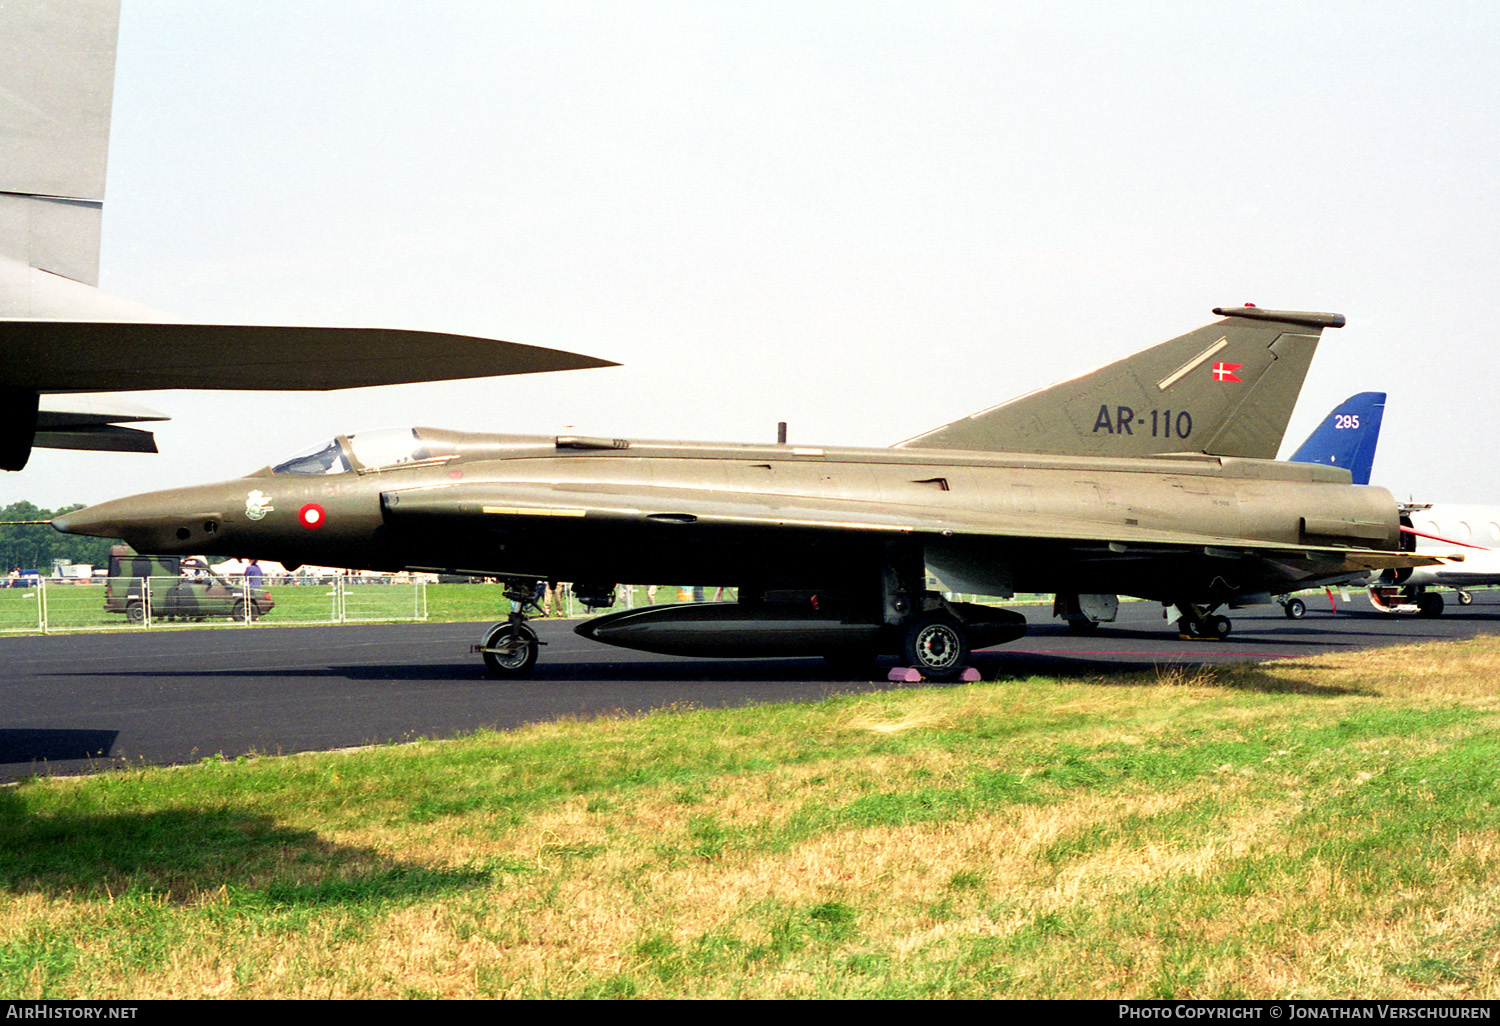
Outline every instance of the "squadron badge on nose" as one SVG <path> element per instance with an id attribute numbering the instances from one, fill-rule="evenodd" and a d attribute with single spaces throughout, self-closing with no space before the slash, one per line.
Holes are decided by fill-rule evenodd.
<path id="1" fill-rule="evenodd" d="M 262 519 L 269 513 L 275 510 L 270 496 L 259 490 L 253 490 L 248 493 L 245 508 L 246 515 L 253 521 L 258 521 Z"/>

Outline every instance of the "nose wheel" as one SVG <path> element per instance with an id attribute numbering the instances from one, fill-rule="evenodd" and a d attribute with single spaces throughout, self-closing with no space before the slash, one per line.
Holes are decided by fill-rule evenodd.
<path id="1" fill-rule="evenodd" d="M 502 679 L 522 677 L 530 672 L 537 662 L 541 642 L 534 630 L 525 623 L 526 617 L 523 610 L 529 606 L 535 607 L 534 598 L 536 582 L 507 582 L 505 594 L 512 604 L 507 620 L 493 625 L 486 633 L 483 643 L 472 648 L 480 653 L 487 671 L 491 677 Z"/>
<path id="2" fill-rule="evenodd" d="M 519 677 L 529 672 L 534 666 L 538 658 L 540 642 L 534 630 L 523 623 L 515 624 L 507 622 L 495 625 L 488 633 L 480 649 L 486 669 L 492 677 L 499 678 Z"/>

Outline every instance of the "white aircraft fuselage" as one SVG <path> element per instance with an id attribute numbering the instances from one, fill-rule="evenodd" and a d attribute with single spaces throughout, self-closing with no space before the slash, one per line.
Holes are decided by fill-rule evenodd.
<path id="1" fill-rule="evenodd" d="M 1461 588 L 1500 584 L 1500 505 L 1439 504 L 1413 510 L 1410 517 L 1416 553 L 1444 557 L 1445 563 L 1414 568 L 1404 583 L 1415 586 L 1443 586 Z"/>

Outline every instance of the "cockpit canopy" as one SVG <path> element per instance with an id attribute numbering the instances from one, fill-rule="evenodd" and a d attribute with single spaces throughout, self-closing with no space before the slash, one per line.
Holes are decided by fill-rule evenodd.
<path id="1" fill-rule="evenodd" d="M 348 472 L 351 468 L 341 449 L 339 442 L 335 439 L 315 445 L 299 452 L 288 459 L 271 467 L 274 474 L 289 474 L 310 475 L 333 474 Z"/>
<path id="2" fill-rule="evenodd" d="M 276 474 L 327 475 L 345 473 L 356 469 L 365 470 L 383 469 L 421 462 L 441 460 L 456 455 L 453 445 L 424 436 L 422 428 L 385 428 L 343 436 L 312 446 L 273 466 L 270 470 Z"/>

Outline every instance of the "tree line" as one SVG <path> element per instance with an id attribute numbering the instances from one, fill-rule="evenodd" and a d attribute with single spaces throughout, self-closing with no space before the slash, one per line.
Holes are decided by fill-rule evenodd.
<path id="1" fill-rule="evenodd" d="M 13 568 L 41 570 L 44 575 L 50 572 L 56 559 L 102 567 L 107 565 L 109 548 L 118 542 L 114 540 L 62 534 L 54 530 L 48 524 L 12 525 L 13 521 L 46 521 L 84 506 L 77 504 L 53 510 L 38 507 L 28 501 L 18 501 L 0 509 L 0 543 L 0 579 Z"/>

